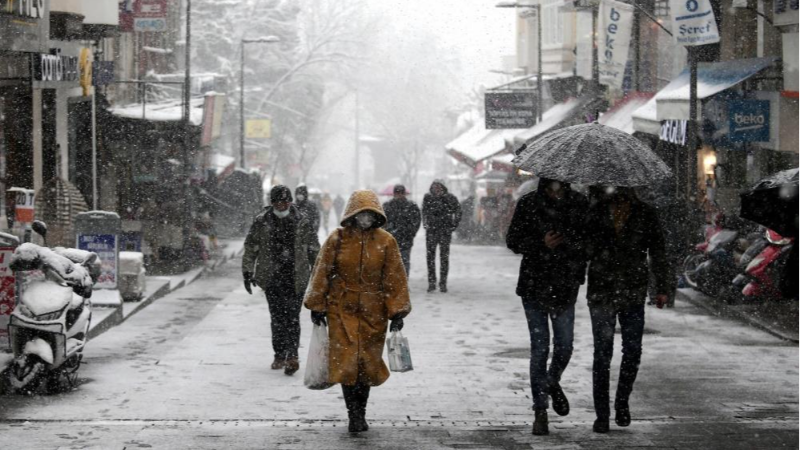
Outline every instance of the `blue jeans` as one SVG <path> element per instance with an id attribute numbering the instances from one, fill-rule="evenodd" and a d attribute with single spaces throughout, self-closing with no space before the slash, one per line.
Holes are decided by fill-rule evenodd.
<path id="1" fill-rule="evenodd" d="M 595 306 L 590 308 L 594 345 L 593 380 L 593 390 L 594 404 L 597 417 L 610 418 L 609 396 L 610 378 L 610 366 L 613 354 L 614 344 L 614 334 L 617 317 L 620 324 L 622 340 L 622 359 L 615 401 L 615 407 L 627 407 L 629 398 L 637 375 L 642 353 L 642 342 L 645 318 L 645 307 L 643 303 L 620 310 L 610 306 Z"/>
<path id="2" fill-rule="evenodd" d="M 559 382 L 563 373 L 567 366 L 572 355 L 573 347 L 575 306 L 571 306 L 559 314 L 549 313 L 534 308 L 532 299 L 522 299 L 529 329 L 531 345 L 530 376 L 534 410 L 547 409 L 549 405 L 548 400 L 549 386 Z M 553 355 L 549 370 L 547 365 L 550 343 L 549 326 L 548 319 L 552 322 L 553 334 Z"/>

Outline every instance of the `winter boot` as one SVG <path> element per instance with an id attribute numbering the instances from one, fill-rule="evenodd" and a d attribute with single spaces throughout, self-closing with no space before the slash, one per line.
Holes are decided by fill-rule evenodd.
<path id="1" fill-rule="evenodd" d="M 442 282 L 440 282 L 439 287 L 440 288 L 440 292 L 445 293 L 447 293 L 447 287 L 446 283 Z"/>
<path id="2" fill-rule="evenodd" d="M 618 426 L 623 427 L 629 426 L 631 422 L 631 418 L 629 406 L 627 401 L 623 402 L 619 401 L 615 403 L 615 422 Z"/>
<path id="3" fill-rule="evenodd" d="M 569 414 L 570 410 L 570 406 L 568 400 L 563 391 L 563 390 L 557 381 L 549 386 L 549 394 L 552 400 L 552 406 L 554 411 L 560 416 L 565 416 Z"/>
<path id="4" fill-rule="evenodd" d="M 532 435 L 547 435 L 549 434 L 547 409 L 540 409 L 535 411 L 535 418 L 532 431 Z"/>
<path id="5" fill-rule="evenodd" d="M 353 433 L 363 432 L 368 430 L 368 426 L 364 418 L 365 412 L 365 408 L 362 404 L 362 395 L 357 386 L 347 386 L 343 385 L 342 388 L 345 401 L 348 413 L 348 432 Z"/>
<path id="6" fill-rule="evenodd" d="M 596 433 L 607 433 L 610 427 L 609 424 L 609 417 L 598 417 L 595 421 L 593 425 L 593 431 Z"/>
<path id="7" fill-rule="evenodd" d="M 290 357 L 286 359 L 284 371 L 285 375 L 291 376 L 299 370 L 299 361 L 298 357 Z"/>
<path id="8" fill-rule="evenodd" d="M 359 431 L 369 431 L 369 426 L 366 420 L 366 411 L 369 395 L 369 386 L 362 385 L 359 390 L 357 410 L 358 416 L 358 425 Z"/>
<path id="9" fill-rule="evenodd" d="M 271 369 L 274 370 L 279 370 L 285 367 L 286 361 L 284 357 L 276 355 L 271 365 Z"/>
<path id="10" fill-rule="evenodd" d="M 435 283 L 431 284 L 432 283 L 429 283 L 427 291 L 429 293 L 435 292 L 436 288 L 436 287 Z"/>

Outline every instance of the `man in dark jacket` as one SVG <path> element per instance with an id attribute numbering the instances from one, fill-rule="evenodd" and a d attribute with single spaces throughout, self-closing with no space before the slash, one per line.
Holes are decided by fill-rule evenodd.
<path id="1" fill-rule="evenodd" d="M 591 318 L 594 342 L 593 391 L 596 418 L 594 432 L 603 433 L 608 432 L 610 415 L 609 400 L 610 364 L 613 353 L 615 324 L 619 320 L 622 338 L 622 359 L 615 403 L 615 423 L 622 427 L 630 425 L 629 399 L 641 360 L 645 313 L 645 301 L 648 289 L 649 270 L 655 278 L 656 304 L 659 309 L 667 303 L 672 271 L 665 254 L 664 237 L 655 209 L 639 200 L 631 188 L 607 188 L 606 196 L 591 208 L 587 220 L 587 254 L 589 259 L 588 302 Z"/>
<path id="2" fill-rule="evenodd" d="M 427 292 L 433 292 L 436 287 L 436 247 L 440 247 L 440 270 L 439 287 L 441 292 L 447 292 L 447 279 L 449 268 L 449 250 L 453 232 L 459 225 L 461 218 L 461 211 L 459 203 L 455 196 L 450 194 L 442 181 L 436 180 L 431 184 L 430 193 L 424 195 L 422 211 L 423 225 L 426 230 L 426 243 L 429 287 Z"/>
<path id="3" fill-rule="evenodd" d="M 308 190 L 307 186 L 301 185 L 295 189 L 296 205 L 300 211 L 309 221 L 314 232 L 318 232 L 321 222 L 319 209 L 317 205 L 309 199 Z"/>
<path id="4" fill-rule="evenodd" d="M 303 298 L 319 248 L 318 238 L 309 221 L 292 203 L 291 191 L 285 185 L 274 186 L 270 193 L 271 205 L 256 217 L 246 237 L 242 267 L 245 289 L 252 295 L 252 284 L 263 287 L 268 302 L 271 319 L 272 343 L 275 357 L 271 367 L 275 370 L 283 368 L 286 375 L 293 375 L 299 368 L 298 351 L 300 335 L 299 317 Z"/>
<path id="5" fill-rule="evenodd" d="M 410 256 L 414 239 L 420 227 L 421 221 L 421 214 L 417 205 L 406 198 L 406 188 L 402 185 L 396 185 L 393 190 L 393 199 L 383 204 L 383 208 L 387 218 L 385 229 L 394 237 L 397 242 L 407 274 L 410 274 Z"/>
<path id="6" fill-rule="evenodd" d="M 589 204 L 585 197 L 571 190 L 569 184 L 542 178 L 539 183 L 538 189 L 523 196 L 517 204 L 506 238 L 507 247 L 515 253 L 523 255 L 516 293 L 521 297 L 529 329 L 531 345 L 530 377 L 535 415 L 533 434 L 540 435 L 548 434 L 548 394 L 553 400 L 553 409 L 561 416 L 569 414 L 569 403 L 560 385 L 560 379 L 572 355 L 575 309 L 579 287 L 585 279 L 584 223 Z M 553 325 L 553 354 L 549 370 L 547 364 L 550 342 L 548 318 Z"/>

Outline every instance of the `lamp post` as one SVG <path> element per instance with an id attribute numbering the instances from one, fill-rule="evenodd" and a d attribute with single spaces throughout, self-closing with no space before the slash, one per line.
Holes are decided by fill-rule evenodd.
<path id="1" fill-rule="evenodd" d="M 526 8 L 534 10 L 537 18 L 537 122 L 541 122 L 543 113 L 542 86 L 542 78 L 543 74 L 542 67 L 542 29 L 541 6 L 540 4 L 530 5 L 532 4 L 524 4 L 513 2 L 501 2 L 495 6 L 499 8 Z"/>
<path id="2" fill-rule="evenodd" d="M 245 152 L 245 95 L 244 91 L 245 87 L 245 75 L 244 71 L 245 63 L 245 45 L 255 43 L 277 43 L 281 40 L 275 36 L 267 36 L 267 37 L 251 39 L 242 39 L 240 42 L 240 122 L 240 167 L 244 169 L 246 165 Z"/>

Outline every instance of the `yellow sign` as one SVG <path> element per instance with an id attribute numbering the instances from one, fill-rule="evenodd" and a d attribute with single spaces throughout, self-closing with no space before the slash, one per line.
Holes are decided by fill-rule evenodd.
<path id="1" fill-rule="evenodd" d="M 79 65 L 80 71 L 80 84 L 83 90 L 83 95 L 88 97 L 91 93 L 92 83 L 92 72 L 93 54 L 90 48 L 82 48 L 80 55 Z"/>
<path id="2" fill-rule="evenodd" d="M 271 120 L 267 119 L 252 119 L 246 121 L 246 127 L 245 134 L 246 138 L 251 139 L 266 139 L 271 137 Z"/>

